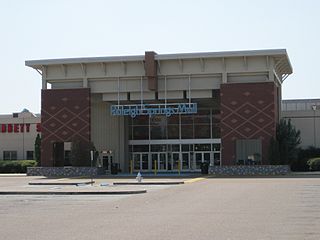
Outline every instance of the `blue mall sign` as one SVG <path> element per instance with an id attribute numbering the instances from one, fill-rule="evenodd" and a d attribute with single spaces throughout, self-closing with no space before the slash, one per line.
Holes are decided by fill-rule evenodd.
<path id="1" fill-rule="evenodd" d="M 116 116 L 130 116 L 133 118 L 137 116 L 145 115 L 149 115 L 150 117 L 156 115 L 165 115 L 168 117 L 172 116 L 170 115 L 185 114 L 190 114 L 197 113 L 197 103 L 171 103 L 169 104 L 148 104 L 126 105 L 112 105 L 111 108 L 111 115 Z"/>

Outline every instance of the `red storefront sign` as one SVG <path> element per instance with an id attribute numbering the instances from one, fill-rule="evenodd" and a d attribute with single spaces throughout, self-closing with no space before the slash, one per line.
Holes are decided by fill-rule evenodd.
<path id="1" fill-rule="evenodd" d="M 41 125 L 40 123 L 32 124 L 28 123 L 24 123 L 22 124 L 1 124 L 1 132 L 4 133 L 17 133 L 30 132 L 30 129 L 32 125 L 35 125 L 36 132 L 41 132 Z"/>

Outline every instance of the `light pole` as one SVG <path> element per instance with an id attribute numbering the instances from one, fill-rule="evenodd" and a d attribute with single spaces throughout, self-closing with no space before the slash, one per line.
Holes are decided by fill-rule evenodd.
<path id="1" fill-rule="evenodd" d="M 316 115 L 315 115 L 317 107 L 316 105 L 312 105 L 313 115 L 313 116 L 314 132 L 313 130 L 314 134 L 314 146 L 316 149 L 316 120 L 315 122 Z"/>

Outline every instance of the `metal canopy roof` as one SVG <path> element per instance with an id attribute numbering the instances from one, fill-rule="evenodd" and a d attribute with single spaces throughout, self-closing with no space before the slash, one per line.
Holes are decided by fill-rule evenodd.
<path id="1" fill-rule="evenodd" d="M 259 56 L 269 56 L 274 57 L 276 61 L 281 67 L 283 74 L 291 74 L 293 70 L 286 49 L 271 49 L 267 50 L 257 50 L 235 51 L 211 52 L 186 53 L 168 54 L 155 54 L 155 60 L 173 60 L 194 59 L 223 58 Z M 43 66 L 53 65 L 70 64 L 100 63 L 117 62 L 144 61 L 145 55 L 134 55 L 132 56 L 121 56 L 99 57 L 72 58 L 55 59 L 29 60 L 25 61 L 25 65 L 33 68 L 41 70 Z"/>

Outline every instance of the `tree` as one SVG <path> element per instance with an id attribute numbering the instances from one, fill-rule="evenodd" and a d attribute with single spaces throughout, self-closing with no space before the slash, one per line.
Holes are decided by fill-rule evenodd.
<path id="1" fill-rule="evenodd" d="M 37 166 L 40 166 L 41 164 L 41 139 L 40 134 L 37 134 L 35 141 L 34 148 L 35 159 L 37 163 Z"/>
<path id="2" fill-rule="evenodd" d="M 276 134 L 276 139 L 272 138 L 270 141 L 269 152 L 269 159 L 271 164 L 292 164 L 297 158 L 299 150 L 298 147 L 301 142 L 300 131 L 295 129 L 295 127 L 291 124 L 291 120 L 281 119 L 277 125 Z"/>

